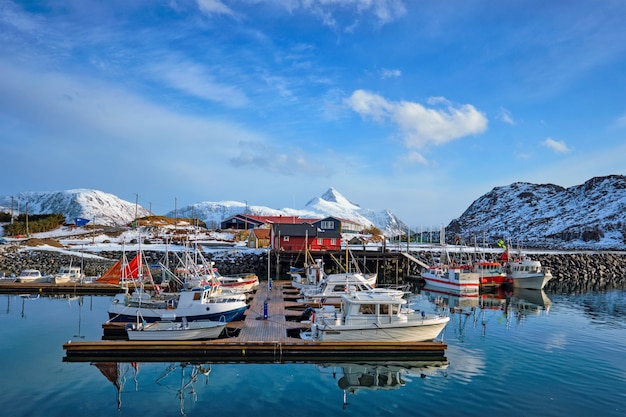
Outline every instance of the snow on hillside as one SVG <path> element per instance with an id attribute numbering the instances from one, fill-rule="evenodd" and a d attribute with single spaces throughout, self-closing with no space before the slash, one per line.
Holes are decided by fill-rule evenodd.
<path id="1" fill-rule="evenodd" d="M 62 213 L 65 217 L 67 223 L 74 223 L 76 218 L 82 218 L 89 219 L 92 224 L 121 225 L 127 224 L 137 217 L 142 217 L 150 215 L 149 211 L 142 207 L 123 200 L 114 195 L 97 190 L 85 189 L 75 189 L 66 191 L 48 192 L 26 192 L 20 193 L 13 197 L 13 204 L 11 196 L 0 197 L 0 206 L 5 207 L 4 211 L 11 212 L 11 206 L 16 214 L 27 212 L 31 214 L 43 214 Z"/>
<path id="2" fill-rule="evenodd" d="M 562 248 L 625 249 L 626 223 L 626 177 L 617 175 L 593 178 L 581 185 L 565 188 L 551 184 L 538 185 L 520 182 L 507 186 L 495 188 L 475 201 L 458 219 L 452 221 L 447 229 L 449 239 L 451 234 L 457 234 L 461 236 L 474 235 L 481 239 L 484 232 L 492 240 L 500 238 L 509 238 L 524 245 Z"/>
<path id="3" fill-rule="evenodd" d="M 278 215 L 295 216 L 306 218 L 322 218 L 331 216 L 356 222 L 364 227 L 368 227 L 374 225 L 390 236 L 396 235 L 406 231 L 406 226 L 400 221 L 388 210 L 378 212 L 373 210 L 363 209 L 350 201 L 333 188 L 329 188 L 321 197 L 314 198 L 307 203 L 303 209 L 273 209 L 262 206 L 248 206 L 243 203 L 231 201 L 215 202 L 203 202 L 194 204 L 165 215 L 169 217 L 196 217 L 204 221 L 208 227 L 218 227 L 223 220 L 235 215 L 245 213 L 254 215 L 280 216 Z"/>

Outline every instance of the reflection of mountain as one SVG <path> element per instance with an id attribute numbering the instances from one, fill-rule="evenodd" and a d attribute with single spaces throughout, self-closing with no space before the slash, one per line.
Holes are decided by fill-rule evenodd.
<path id="1" fill-rule="evenodd" d="M 397 389 L 406 385 L 406 382 L 412 380 L 409 378 L 418 376 L 422 378 L 436 375 L 445 371 L 448 366 L 448 361 L 444 358 L 440 360 L 401 362 L 352 363 L 332 363 L 319 365 L 319 369 L 333 369 L 333 376 L 340 369 L 342 375 L 337 382 L 338 386 L 344 393 L 343 409 L 348 405 L 347 398 L 347 394 L 354 394 L 359 390 L 388 390 Z"/>

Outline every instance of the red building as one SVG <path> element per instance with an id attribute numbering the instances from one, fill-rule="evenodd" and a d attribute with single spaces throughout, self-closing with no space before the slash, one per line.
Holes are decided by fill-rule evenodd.
<path id="1" fill-rule="evenodd" d="M 341 250 L 341 234 L 334 230 L 324 231 L 310 224 L 275 224 L 271 226 L 270 243 L 272 248 L 284 251 L 304 251 L 307 246 L 309 251 L 334 251 Z"/>

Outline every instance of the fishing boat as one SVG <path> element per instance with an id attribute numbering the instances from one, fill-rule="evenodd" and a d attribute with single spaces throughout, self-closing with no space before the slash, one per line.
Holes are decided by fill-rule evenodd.
<path id="1" fill-rule="evenodd" d="M 507 275 L 501 262 L 492 260 L 481 259 L 473 263 L 473 271 L 479 274 L 480 285 L 485 286 L 498 286 L 504 284 L 507 280 Z"/>
<path id="2" fill-rule="evenodd" d="M 442 249 L 442 254 L 440 262 L 437 262 L 430 266 L 422 272 L 421 277 L 428 285 L 468 296 L 474 296 L 478 297 L 480 288 L 480 275 L 473 270 L 471 263 L 468 259 L 465 259 L 462 252 L 455 254 L 455 259 L 451 256 L 445 241 L 445 230 L 441 227 L 440 234 L 440 245 Z"/>
<path id="3" fill-rule="evenodd" d="M 206 320 L 219 321 L 223 317 L 226 322 L 242 320 L 248 305 L 242 295 L 222 292 L 219 285 L 207 285 L 202 287 L 198 287 L 173 293 L 150 294 L 140 288 L 136 289 L 131 293 L 127 292 L 118 294 L 114 297 L 108 310 L 109 322 L 133 322 L 138 313 L 146 322 L 165 321 L 182 321 L 184 316 L 188 321 Z"/>
<path id="4" fill-rule="evenodd" d="M 44 283 L 50 281 L 50 276 L 46 275 L 42 275 L 41 271 L 36 269 L 24 269 L 17 278 L 17 282 L 24 283 Z"/>
<path id="5" fill-rule="evenodd" d="M 219 337 L 223 330 L 226 324 L 226 320 L 214 321 L 201 320 L 189 322 L 184 318 L 179 322 L 168 321 L 148 323 L 140 322 L 134 323 L 130 323 L 126 326 L 126 330 L 129 340 L 134 341 L 164 340 L 173 341 L 212 339 Z"/>
<path id="6" fill-rule="evenodd" d="M 386 289 L 374 288 L 366 278 L 361 273 L 351 273 L 341 274 L 337 273 L 328 275 L 321 281 L 319 285 L 312 288 L 302 288 L 300 291 L 302 298 L 298 301 L 303 302 L 317 302 L 329 304 L 337 304 L 341 303 L 343 294 L 344 295 L 349 291 L 390 291 Z"/>
<path id="7" fill-rule="evenodd" d="M 465 296 L 473 296 L 478 297 L 480 288 L 480 277 L 479 273 L 473 271 L 471 265 L 461 264 L 453 264 L 438 264 L 432 265 L 426 270 L 422 272 L 421 277 L 425 280 L 428 285 L 461 294 Z"/>
<path id="8" fill-rule="evenodd" d="M 58 273 L 53 275 L 50 280 L 51 283 L 56 284 L 66 283 L 73 282 L 81 282 L 85 278 L 82 272 L 80 267 L 70 266 L 68 267 L 61 267 Z"/>
<path id="9" fill-rule="evenodd" d="M 544 288 L 547 282 L 553 278 L 550 268 L 543 267 L 540 261 L 531 259 L 529 256 L 521 256 L 510 261 L 507 266 L 507 277 L 511 280 L 515 288 L 540 290 Z"/>
<path id="10" fill-rule="evenodd" d="M 430 341 L 437 338 L 449 321 L 449 317 L 409 308 L 407 300 L 398 292 L 353 291 L 343 295 L 341 308 L 337 310 L 334 306 L 325 306 L 320 309 L 316 309 L 311 319 L 310 329 L 301 333 L 300 337 L 307 340 L 344 342 L 349 341 L 362 341 L 413 342 Z"/>

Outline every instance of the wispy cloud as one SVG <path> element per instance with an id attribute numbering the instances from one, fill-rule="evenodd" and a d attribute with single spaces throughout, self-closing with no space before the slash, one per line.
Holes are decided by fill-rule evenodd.
<path id="1" fill-rule="evenodd" d="M 402 74 L 400 70 L 398 69 L 381 69 L 380 72 L 381 79 L 393 78 L 397 78 L 401 76 Z"/>
<path id="2" fill-rule="evenodd" d="M 238 16 L 235 12 L 219 0 L 196 0 L 199 8 L 204 14 L 211 15 L 224 15 L 234 17 Z"/>
<path id="3" fill-rule="evenodd" d="M 223 83 L 217 82 L 215 76 L 211 74 L 211 70 L 203 65 L 185 61 L 183 62 L 166 62 L 157 64 L 147 69 L 152 77 L 166 83 L 170 87 L 178 90 L 190 96 L 224 104 L 225 105 L 236 108 L 245 106 L 249 101 L 245 93 L 237 87 Z"/>
<path id="4" fill-rule="evenodd" d="M 504 108 L 500 108 L 500 109 L 497 114 L 497 119 L 503 121 L 503 122 L 512 125 L 516 124 L 510 111 Z"/>
<path id="5" fill-rule="evenodd" d="M 546 140 L 542 142 L 543 145 L 551 149 L 557 153 L 566 153 L 571 151 L 571 149 L 566 145 L 564 141 L 557 141 L 551 138 L 547 138 Z"/>
<path id="6" fill-rule="evenodd" d="M 430 108 L 416 102 L 402 101 L 396 102 L 390 101 L 379 95 L 363 90 L 356 90 L 345 102 L 351 109 L 363 116 L 370 117 L 379 122 L 389 119 L 398 126 L 407 147 L 420 149 L 428 145 L 440 145 L 465 136 L 482 133 L 487 129 L 488 119 L 471 104 L 454 105 L 444 98 L 438 97 L 429 99 Z"/>

